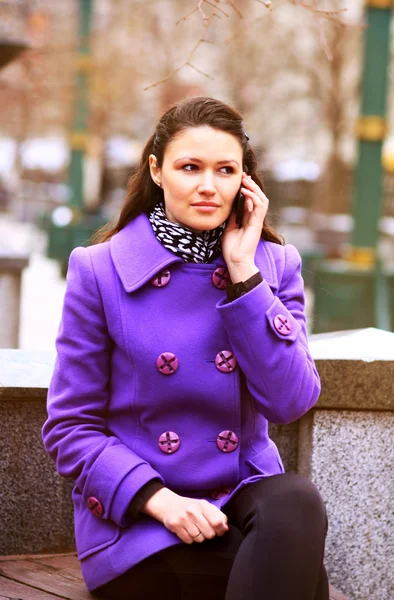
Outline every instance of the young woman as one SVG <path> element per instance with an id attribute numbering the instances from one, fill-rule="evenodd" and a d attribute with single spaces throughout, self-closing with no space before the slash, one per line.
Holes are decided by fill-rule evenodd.
<path id="1" fill-rule="evenodd" d="M 287 423 L 302 417 L 317 401 L 321 384 L 307 345 L 300 257 L 293 245 L 284 246 L 266 221 L 268 203 L 257 170 L 256 158 L 237 111 L 213 98 L 194 97 L 173 106 L 162 117 L 144 149 L 138 173 L 132 179 L 117 225 L 98 233 L 94 245 L 71 252 L 62 320 L 57 340 L 58 356 L 48 395 L 48 418 L 43 429 L 43 441 L 61 476 L 74 478 L 75 533 L 78 553 L 87 587 L 100 597 L 113 600 L 161 598 L 219 600 L 328 600 L 328 586 L 323 560 L 326 526 L 325 506 L 312 482 L 296 474 L 285 474 L 276 445 L 268 438 L 268 423 Z M 240 189 L 245 198 L 242 223 L 236 224 L 235 203 Z"/>

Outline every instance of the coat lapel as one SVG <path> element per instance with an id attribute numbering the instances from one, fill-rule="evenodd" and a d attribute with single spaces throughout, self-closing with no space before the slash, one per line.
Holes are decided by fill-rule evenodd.
<path id="1" fill-rule="evenodd" d="M 182 258 L 176 255 L 162 245 L 155 236 L 148 218 L 145 214 L 141 214 L 126 225 L 122 230 L 113 236 L 110 242 L 110 250 L 113 263 L 126 292 L 133 292 L 149 281 L 159 272 L 174 263 L 183 262 Z M 275 260 L 269 243 L 261 241 L 257 247 L 256 256 L 256 263 L 263 277 L 274 291 L 278 289 L 278 281 Z M 214 262 L 216 267 L 225 264 L 222 254 Z"/>

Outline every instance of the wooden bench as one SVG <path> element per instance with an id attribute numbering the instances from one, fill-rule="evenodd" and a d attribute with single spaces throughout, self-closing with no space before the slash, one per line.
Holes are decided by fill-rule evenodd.
<path id="1" fill-rule="evenodd" d="M 0 600 L 87 600 L 94 598 L 87 590 L 83 581 L 78 560 L 74 554 L 56 554 L 54 555 L 42 555 L 10 556 L 0 557 Z M 348 600 L 341 592 L 330 586 L 330 600 Z"/>

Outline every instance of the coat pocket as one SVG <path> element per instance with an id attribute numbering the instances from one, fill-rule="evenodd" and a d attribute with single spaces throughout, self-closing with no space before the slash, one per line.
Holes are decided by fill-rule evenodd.
<path id="1" fill-rule="evenodd" d="M 268 476 L 284 473 L 284 467 L 278 450 L 275 444 L 272 440 L 269 440 L 269 444 L 259 451 L 246 461 L 249 465 L 259 473 Z"/>
<path id="2" fill-rule="evenodd" d="M 77 553 L 80 560 L 115 543 L 120 535 L 120 528 L 112 521 L 98 518 L 90 512 L 79 490 L 74 488 L 73 492 L 74 512 L 74 523 Z"/>

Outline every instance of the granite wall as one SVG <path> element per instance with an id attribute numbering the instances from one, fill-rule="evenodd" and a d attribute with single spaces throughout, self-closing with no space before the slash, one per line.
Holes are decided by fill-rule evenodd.
<path id="1" fill-rule="evenodd" d="M 394 600 L 394 478 L 393 474 L 394 454 L 394 412 L 315 410 L 303 419 L 300 425 L 300 438 L 303 448 L 299 471 L 312 479 L 320 490 L 326 504 L 329 521 L 329 529 L 326 548 L 326 562 L 330 581 L 352 599 L 367 600 Z"/>
<path id="2" fill-rule="evenodd" d="M 66 551 L 74 548 L 71 496 L 72 482 L 64 480 L 57 475 L 52 462 L 44 450 L 41 438 L 41 429 L 46 417 L 46 397 L 48 381 L 52 371 L 54 357 L 52 353 L 39 353 L 16 350 L 0 350 L 0 421 L 1 425 L 0 448 L 0 495 L 1 517 L 0 555 L 22 554 Z"/>

